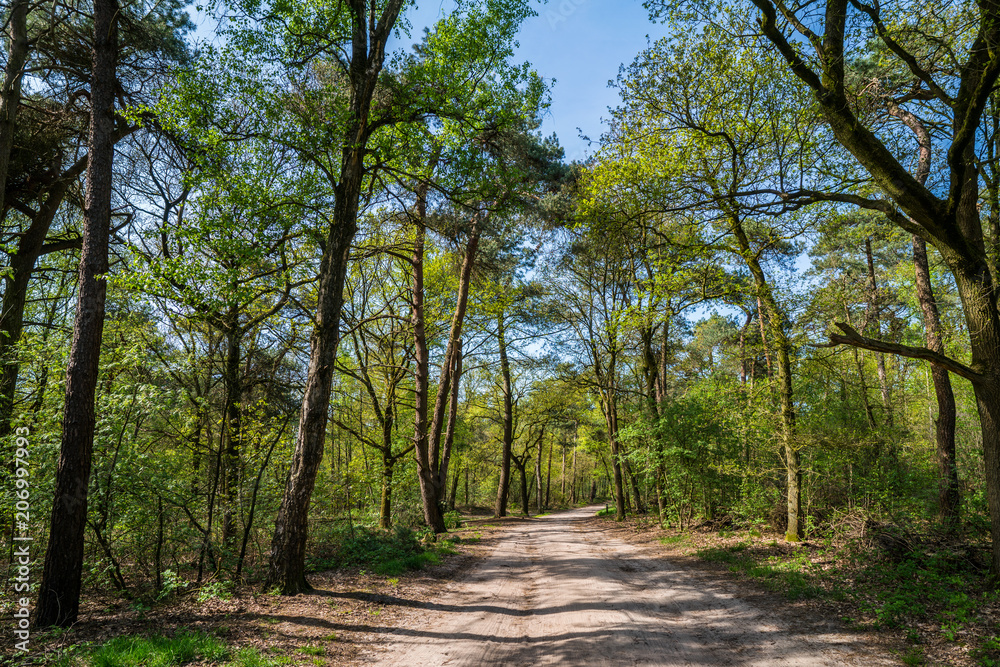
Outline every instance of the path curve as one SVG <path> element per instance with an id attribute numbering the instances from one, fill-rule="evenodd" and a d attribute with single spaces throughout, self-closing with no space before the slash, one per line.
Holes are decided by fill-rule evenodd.
<path id="1" fill-rule="evenodd" d="M 695 574 L 664 559 L 644 556 L 638 547 L 613 537 L 587 521 L 600 508 L 592 507 L 562 512 L 509 528 L 491 555 L 469 571 L 467 576 L 445 588 L 440 597 L 404 615 L 400 628 L 383 629 L 386 642 L 378 653 L 366 656 L 366 663 L 389 667 L 514 665 L 773 666 L 804 667 L 900 664 L 868 652 L 834 624 L 822 631 L 797 629 L 763 610 L 754 607 Z"/>

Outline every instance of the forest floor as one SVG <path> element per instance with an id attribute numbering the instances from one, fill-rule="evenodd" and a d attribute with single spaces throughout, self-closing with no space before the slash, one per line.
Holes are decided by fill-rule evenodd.
<path id="1" fill-rule="evenodd" d="M 50 665 L 58 667 L 190 665 L 221 667 L 343 666 L 359 664 L 358 655 L 382 629 L 396 623 L 406 609 L 400 603 L 386 604 L 384 600 L 411 600 L 418 605 L 451 580 L 464 578 L 465 572 L 490 554 L 505 537 L 505 524 L 521 523 L 519 518 L 475 522 L 470 527 L 450 532 L 449 539 L 459 538 L 441 563 L 395 577 L 381 576 L 363 568 L 353 567 L 309 574 L 312 592 L 292 597 L 262 593 L 255 587 L 200 599 L 196 592 L 183 591 L 153 604 L 124 600 L 117 596 L 86 596 L 81 605 L 80 621 L 70 629 L 33 633 L 30 652 L 11 657 L 7 641 L 0 645 L 0 666 Z M 191 637 L 181 649 L 188 655 L 178 660 L 178 641 L 149 652 L 149 658 L 137 657 L 146 646 L 126 646 L 122 640 Z M 165 656 L 173 651 L 174 659 Z"/>
<path id="2" fill-rule="evenodd" d="M 859 611 L 860 594 L 848 598 L 828 589 L 843 585 L 864 588 L 864 583 L 804 576 L 782 563 L 827 563 L 831 557 L 814 543 L 791 546 L 767 536 L 704 529 L 680 533 L 660 530 L 652 520 L 640 518 L 621 523 L 594 516 L 600 507 L 592 506 L 529 519 L 478 519 L 449 534 L 454 554 L 423 570 L 387 577 L 355 567 L 310 575 L 315 591 L 288 599 L 245 589 L 232 596 L 202 599 L 188 592 L 148 607 L 111 598 L 88 600 L 80 623 L 69 631 L 33 636 L 32 652 L 14 664 L 85 666 L 99 663 L 96 651 L 120 638 L 171 636 L 188 633 L 200 642 L 186 664 L 243 667 L 276 667 L 280 665 L 381 665 L 385 667 L 436 665 L 852 665 L 986 665 L 966 629 L 948 642 L 937 632 L 901 627 L 882 632 Z"/>

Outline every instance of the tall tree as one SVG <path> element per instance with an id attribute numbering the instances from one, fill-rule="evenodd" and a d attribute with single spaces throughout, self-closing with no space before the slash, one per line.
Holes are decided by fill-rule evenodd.
<path id="1" fill-rule="evenodd" d="M 95 427 L 95 399 L 104 321 L 113 178 L 116 84 L 116 63 L 118 52 L 118 0 L 94 0 L 93 70 L 90 88 L 91 116 L 88 146 L 89 154 L 82 249 L 79 272 L 77 314 L 74 322 L 72 346 L 65 381 L 66 387 L 61 444 L 48 545 L 35 615 L 36 624 L 41 627 L 73 625 L 78 617 L 87 508 L 87 497 Z"/>
<path id="2" fill-rule="evenodd" d="M 372 105 L 385 60 L 387 41 L 397 22 L 404 0 L 388 0 L 370 5 L 362 0 L 350 0 L 345 7 L 347 16 L 337 16 L 351 28 L 347 45 L 350 55 L 343 64 L 349 84 L 349 100 L 340 152 L 339 170 L 332 185 L 335 193 L 334 209 L 324 243 L 318 278 L 317 305 L 306 384 L 299 421 L 298 434 L 284 494 L 275 525 L 265 588 L 278 587 L 284 595 L 292 595 L 311 588 L 305 577 L 305 551 L 308 532 L 308 511 L 317 473 L 322 459 L 335 361 L 340 338 L 340 314 L 344 299 L 343 290 L 351 243 L 356 232 L 360 198 L 366 172 L 365 156 L 369 140 L 377 127 L 371 118 Z"/>

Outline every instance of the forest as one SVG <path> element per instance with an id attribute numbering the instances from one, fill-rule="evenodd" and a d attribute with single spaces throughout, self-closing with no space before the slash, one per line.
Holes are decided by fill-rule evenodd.
<path id="1" fill-rule="evenodd" d="M 518 55 L 521 26 L 563 7 L 524 0 L 444 1 L 429 26 L 413 21 L 414 0 L 223 0 L 198 8 L 178 0 L 6 0 L 2 14 L 4 71 L 0 93 L 0 449 L 0 538 L 4 651 L 30 661 L 36 639 L 83 623 L 110 600 L 151 608 L 187 596 L 296 595 L 313 591 L 316 573 L 359 566 L 399 574 L 438 562 L 461 527 L 588 506 L 619 523 L 679 536 L 706 530 L 764 536 L 782 550 L 823 543 L 836 558 L 912 564 L 905 577 L 948 589 L 933 635 L 982 627 L 967 664 L 1000 665 L 1000 625 L 977 612 L 1000 597 L 1000 178 L 1000 3 L 992 0 L 646 0 L 644 11 L 665 37 L 634 36 L 633 58 L 610 83 L 617 99 L 585 160 L 567 160 L 559 137 L 542 131 L 559 83 Z M 875 627 L 907 632 L 909 614 L 884 601 L 871 608 Z"/>

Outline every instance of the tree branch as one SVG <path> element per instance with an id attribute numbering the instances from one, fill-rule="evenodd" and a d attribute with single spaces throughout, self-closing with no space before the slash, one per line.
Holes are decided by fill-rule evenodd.
<path id="1" fill-rule="evenodd" d="M 876 340 L 862 336 L 848 324 L 842 323 L 835 323 L 837 327 L 843 331 L 845 335 L 833 333 L 829 335 L 830 342 L 829 347 L 840 345 L 846 345 L 874 351 L 912 358 L 925 360 L 974 383 L 980 382 L 984 376 L 971 368 L 942 354 L 926 348 L 913 347 Z"/>

